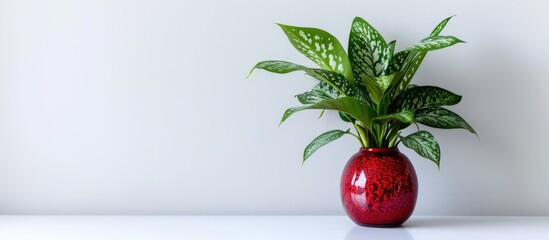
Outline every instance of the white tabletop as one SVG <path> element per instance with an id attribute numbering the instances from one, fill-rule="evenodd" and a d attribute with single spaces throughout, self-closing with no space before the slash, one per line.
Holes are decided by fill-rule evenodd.
<path id="1" fill-rule="evenodd" d="M 494 239 L 499 240 L 510 239 L 514 240 L 521 239 L 549 239 L 549 217 L 422 217 L 414 216 L 401 227 L 395 228 L 369 228 L 357 226 L 345 216 L 0 216 L 0 240 L 65 240 L 95 240 L 118 239 L 139 240 L 148 239 L 161 240 L 210 239 L 267 240 L 272 239 L 280 240 L 295 239 L 304 240 L 308 239 L 323 240 L 359 240 L 374 239 L 378 240 L 389 239 L 407 240 L 442 239 L 448 240 L 457 239 Z"/>

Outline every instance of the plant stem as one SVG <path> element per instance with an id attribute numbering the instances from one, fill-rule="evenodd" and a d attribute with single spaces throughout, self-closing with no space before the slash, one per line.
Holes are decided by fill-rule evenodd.
<path id="1" fill-rule="evenodd" d="M 356 138 L 359 142 L 362 146 L 363 144 L 361 138 L 357 135 L 351 132 L 347 132 L 347 134 L 349 134 Z"/>
<path id="2" fill-rule="evenodd" d="M 374 124 L 373 129 L 373 135 L 375 142 L 376 146 L 374 147 L 383 147 L 382 145 L 383 135 L 382 131 L 381 126 L 380 124 Z"/>
<path id="3" fill-rule="evenodd" d="M 361 140 L 362 140 L 362 147 L 369 147 L 370 145 L 369 140 L 368 142 L 368 137 L 365 131 L 365 129 L 360 126 L 356 124 L 353 124 L 359 135 Z"/>
<path id="4" fill-rule="evenodd" d="M 400 136 L 400 132 L 398 129 L 398 125 L 396 126 L 394 126 L 389 129 L 389 133 L 387 134 L 388 146 L 389 147 L 397 147 L 395 146 L 399 143 L 396 143 L 398 139 L 399 134 Z"/>

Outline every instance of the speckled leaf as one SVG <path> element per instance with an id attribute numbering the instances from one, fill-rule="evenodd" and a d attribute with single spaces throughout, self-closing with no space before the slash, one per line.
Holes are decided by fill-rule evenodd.
<path id="1" fill-rule="evenodd" d="M 462 128 L 468 130 L 472 133 L 476 133 L 474 129 L 461 117 L 457 114 L 447 109 L 440 107 L 434 107 L 432 108 L 418 110 L 416 114 L 416 122 L 423 124 L 430 127 L 446 129 L 451 129 Z"/>
<path id="2" fill-rule="evenodd" d="M 411 134 L 405 137 L 400 136 L 402 143 L 407 147 L 413 150 L 421 156 L 426 158 L 436 163 L 438 168 L 440 168 L 440 148 L 438 143 L 432 134 L 426 131 L 418 131 L 418 132 Z"/>
<path id="3" fill-rule="evenodd" d="M 319 82 L 312 90 L 298 95 L 296 95 L 301 104 L 314 104 L 325 100 L 336 99 L 341 97 L 343 95 L 339 91 L 324 82 Z M 342 120 L 346 122 L 350 122 L 349 118 L 339 111 L 339 115 Z M 319 118 L 323 116 L 324 110 L 323 110 L 319 117 Z"/>
<path id="4" fill-rule="evenodd" d="M 326 100 L 339 98 L 342 94 L 337 90 L 326 83 L 324 82 L 319 82 L 312 90 L 301 94 L 295 95 L 302 104 L 312 104 L 320 102 Z"/>
<path id="5" fill-rule="evenodd" d="M 313 91 L 309 91 L 304 93 L 296 95 L 296 98 L 297 96 L 299 102 L 303 104 L 312 104 L 320 102 L 326 100 L 331 99 L 321 92 Z"/>
<path id="6" fill-rule="evenodd" d="M 430 51 L 445 48 L 464 41 L 461 40 L 453 36 L 432 36 L 434 37 L 429 37 L 422 40 L 418 43 L 412 46 L 405 49 L 404 51 L 419 51 L 423 52 L 426 51 Z"/>
<path id="7" fill-rule="evenodd" d="M 361 18 L 356 17 L 352 24 L 349 40 L 349 58 L 353 68 L 353 73 L 356 79 L 360 79 L 363 74 L 370 76 L 378 76 L 382 75 L 388 64 L 389 60 L 389 55 L 387 49 L 387 44 L 381 35 L 371 25 Z"/>
<path id="8" fill-rule="evenodd" d="M 378 85 L 382 91 L 383 92 L 390 86 L 393 80 L 395 75 L 393 74 L 389 75 L 387 75 L 376 77 L 374 77 Z"/>
<path id="9" fill-rule="evenodd" d="M 289 117 L 295 113 L 302 110 L 313 109 L 317 109 L 336 110 L 347 114 L 351 116 L 361 122 L 365 124 L 368 129 L 371 129 L 372 120 L 376 113 L 371 107 L 360 101 L 354 98 L 350 97 L 342 97 L 342 98 L 327 100 L 314 104 L 300 107 L 296 107 L 287 109 L 283 115 L 280 124 L 281 124 Z"/>
<path id="10" fill-rule="evenodd" d="M 262 69 L 271 72 L 280 74 L 284 74 L 289 73 L 295 71 L 308 69 L 308 68 L 300 65 L 289 62 L 277 60 L 271 60 L 267 61 L 263 61 L 256 64 L 249 73 L 248 76 L 249 77 L 255 69 Z"/>
<path id="11" fill-rule="evenodd" d="M 408 56 L 403 65 L 401 71 L 397 73 L 397 77 L 399 80 L 397 88 L 395 89 L 395 93 L 398 94 L 406 89 L 410 83 L 422 62 L 426 55 L 426 52 L 411 52 Z"/>
<path id="12" fill-rule="evenodd" d="M 338 139 L 344 135 L 349 132 L 349 130 L 345 131 L 339 130 L 333 130 L 324 133 L 315 138 L 312 142 L 308 144 L 304 150 L 303 157 L 303 163 L 317 150 L 321 147 L 333 141 Z"/>
<path id="13" fill-rule="evenodd" d="M 436 107 L 446 105 L 453 105 L 459 103 L 461 100 L 461 96 L 455 94 L 447 90 L 438 87 L 430 86 L 419 86 L 408 89 L 403 92 L 394 100 L 393 105 L 390 109 L 394 109 L 394 112 L 399 112 L 409 110 L 420 109 L 425 108 Z"/>
<path id="14" fill-rule="evenodd" d="M 397 113 L 380 116 L 374 118 L 374 122 L 375 121 L 379 123 L 383 123 L 383 124 L 390 120 L 397 120 L 403 123 L 413 123 L 414 121 L 414 114 L 415 110 L 407 110 L 409 111 L 405 111 Z"/>
<path id="15" fill-rule="evenodd" d="M 395 93 L 398 94 L 406 89 L 421 64 L 427 53 L 428 52 L 418 52 L 402 51 L 397 53 L 391 62 L 391 70 L 396 72 L 397 71 L 401 71 L 397 77 L 399 84 L 395 90 Z M 439 35 L 451 18 L 450 16 L 439 23 L 434 29 L 430 35 L 430 37 L 435 37 Z"/>
<path id="16" fill-rule="evenodd" d="M 350 96 L 359 98 L 360 93 L 357 88 L 353 84 L 346 80 L 344 76 L 338 73 L 332 72 L 327 70 L 319 69 L 307 69 L 306 74 L 312 77 L 323 82 L 325 82 L 346 96 Z"/>
<path id="17" fill-rule="evenodd" d="M 256 69 L 261 69 L 272 72 L 282 74 L 289 73 L 295 71 L 305 71 L 307 75 L 309 75 L 318 80 L 324 82 L 343 94 L 347 96 L 352 96 L 362 100 L 365 98 L 360 95 L 360 91 L 341 74 L 327 70 L 321 69 L 313 69 L 309 68 L 296 64 L 288 62 L 275 60 L 269 61 L 264 61 L 257 64 L 250 72 L 250 74 Z"/>
<path id="18" fill-rule="evenodd" d="M 366 75 L 362 75 L 362 82 L 365 86 L 366 87 L 371 99 L 374 103 L 379 104 L 380 101 L 383 95 L 387 89 L 391 84 L 395 75 L 391 74 L 386 76 L 373 77 Z"/>
<path id="19" fill-rule="evenodd" d="M 327 32 L 320 29 L 291 26 L 280 24 L 279 25 L 287 36 L 293 46 L 304 55 L 320 66 L 321 68 L 342 74 L 348 81 L 353 81 L 352 68 L 345 50 L 337 39 Z"/>
<path id="20" fill-rule="evenodd" d="M 394 40 L 389 43 L 388 44 L 384 54 L 387 58 L 387 59 L 384 64 L 384 69 L 382 75 L 390 75 L 392 74 L 390 65 L 393 57 L 396 44 L 396 41 Z"/>
<path id="21" fill-rule="evenodd" d="M 397 53 L 396 53 L 391 59 L 388 69 L 387 74 L 391 74 L 400 71 L 405 61 L 410 53 L 409 51 L 401 51 Z"/>
<path id="22" fill-rule="evenodd" d="M 438 36 L 440 33 L 444 28 L 449 21 L 453 16 L 452 16 L 450 17 L 449 17 L 440 22 L 435 28 L 430 35 L 430 37 Z"/>

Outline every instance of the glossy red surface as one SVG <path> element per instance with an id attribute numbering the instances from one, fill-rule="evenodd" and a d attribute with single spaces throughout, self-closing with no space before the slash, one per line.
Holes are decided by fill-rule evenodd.
<path id="1" fill-rule="evenodd" d="M 414 169 L 409 159 L 396 148 L 361 148 L 359 152 L 351 157 L 344 169 L 341 182 L 341 196 L 343 204 L 348 216 L 359 225 L 385 227 L 398 226 L 405 222 L 411 215 L 414 209 L 417 197 L 417 177 Z"/>

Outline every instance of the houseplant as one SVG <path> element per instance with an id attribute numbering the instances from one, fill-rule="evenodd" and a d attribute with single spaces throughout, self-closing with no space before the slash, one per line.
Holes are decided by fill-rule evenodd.
<path id="1" fill-rule="evenodd" d="M 284 74 L 296 71 L 302 71 L 319 82 L 309 91 L 296 95 L 302 106 L 287 109 L 283 115 L 281 123 L 298 111 L 311 109 L 334 110 L 338 112 L 341 120 L 350 123 L 354 129 L 328 131 L 315 138 L 304 150 L 303 162 L 309 158 L 317 149 L 345 135 L 350 135 L 356 138 L 361 146 L 359 152 L 351 157 L 343 172 L 341 187 L 342 202 L 349 217 L 359 225 L 388 226 L 397 226 L 406 221 L 413 212 L 417 196 L 417 180 L 414 168 L 406 156 L 399 152 L 397 146 L 400 142 L 420 155 L 432 161 L 440 168 L 440 146 L 430 132 L 419 129 L 418 124 L 445 129 L 462 128 L 476 134 L 475 130 L 459 115 L 443 107 L 459 103 L 462 97 L 440 87 L 411 85 L 411 80 L 428 52 L 464 42 L 453 36 L 441 36 L 441 32 L 451 18 L 447 18 L 438 24 L 428 37 L 416 44 L 395 53 L 396 41 L 386 42 L 379 32 L 363 19 L 356 17 L 353 21 L 349 38 L 348 54 L 338 40 L 329 33 L 319 29 L 278 24 L 296 49 L 321 68 L 311 68 L 284 61 L 275 60 L 258 62 L 250 73 L 255 69 L 261 69 L 275 73 Z M 418 131 L 403 137 L 400 132 L 412 124 L 418 125 Z"/>

